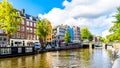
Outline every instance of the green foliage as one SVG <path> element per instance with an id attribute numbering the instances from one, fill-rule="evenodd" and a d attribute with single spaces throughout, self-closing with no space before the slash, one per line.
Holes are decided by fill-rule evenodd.
<path id="1" fill-rule="evenodd" d="M 16 9 L 14 8 L 13 8 L 12 4 L 8 3 L 7 0 L 2 0 L 4 1 L 0 2 L 0 28 L 4 30 L 5 31 L 9 38 L 8 40 L 8 44 L 9 44 L 10 36 L 16 32 L 20 23 L 21 23 L 21 19 L 20 15 Z"/>
<path id="2" fill-rule="evenodd" d="M 81 32 L 81 36 L 82 40 L 84 40 L 89 39 L 87 40 L 92 41 L 93 37 L 93 36 L 88 29 L 89 28 L 84 27 L 86 28 L 83 28 L 79 31 Z"/>
<path id="3" fill-rule="evenodd" d="M 118 7 L 117 10 L 117 12 L 114 17 L 117 19 L 113 22 L 115 23 L 120 23 L 120 7 Z"/>
<path id="4" fill-rule="evenodd" d="M 107 38 L 109 41 L 110 42 L 116 41 L 114 40 L 120 41 L 120 7 L 116 10 L 118 10 L 117 14 L 114 16 L 116 19 L 117 20 L 113 21 L 114 23 L 112 27 L 111 27 L 109 31 L 113 34 L 108 35 Z"/>
<path id="5" fill-rule="evenodd" d="M 46 44 L 46 37 L 50 32 L 51 30 L 49 28 L 49 21 L 46 19 L 43 19 L 39 20 L 36 24 L 36 35 L 38 35 L 40 39 L 43 39 Z"/>
<path id="6" fill-rule="evenodd" d="M 65 35 L 64 38 L 65 42 L 69 43 L 71 38 L 70 35 L 69 31 L 67 30 Z"/>
<path id="7" fill-rule="evenodd" d="M 120 35 L 120 22 L 116 23 L 114 23 L 112 27 L 111 27 L 109 31 L 115 33 L 119 33 Z"/>
<path id="8" fill-rule="evenodd" d="M 98 37 L 100 42 L 106 42 L 106 39 L 104 37 L 98 36 L 96 37 Z"/>
<path id="9" fill-rule="evenodd" d="M 107 36 L 108 42 L 112 42 L 119 41 L 120 43 L 120 36 L 117 34 L 113 34 L 115 33 L 111 34 Z"/>
<path id="10" fill-rule="evenodd" d="M 106 38 L 108 39 L 108 42 L 113 42 L 114 40 L 114 34 L 110 34 L 109 36 L 108 34 Z"/>
<path id="11" fill-rule="evenodd" d="M 17 28 L 21 22 L 21 20 L 20 16 L 18 12 L 15 8 L 13 8 L 12 4 L 8 3 L 7 0 L 2 0 L 4 1 L 0 2 L 0 28 L 6 31 L 6 34 L 10 36 L 10 35 L 14 34 L 17 30 Z"/>

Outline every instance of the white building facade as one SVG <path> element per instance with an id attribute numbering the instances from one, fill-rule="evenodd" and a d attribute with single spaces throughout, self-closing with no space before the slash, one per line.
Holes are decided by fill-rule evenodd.
<path id="1" fill-rule="evenodd" d="M 74 35 L 73 38 L 74 36 L 73 41 L 74 42 L 80 42 L 81 40 L 80 27 L 76 26 L 73 26 L 73 30 L 74 34 L 73 32 Z"/>
<path id="2" fill-rule="evenodd" d="M 59 41 L 60 40 L 64 40 L 64 36 L 65 36 L 66 29 L 61 27 L 60 25 L 57 29 L 57 33 Z"/>

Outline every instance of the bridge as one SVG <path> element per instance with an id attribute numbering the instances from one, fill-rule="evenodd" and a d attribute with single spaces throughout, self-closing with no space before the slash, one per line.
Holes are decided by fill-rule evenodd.
<path id="1" fill-rule="evenodd" d="M 90 48 L 101 47 L 103 49 L 107 49 L 107 46 L 112 46 L 116 51 L 119 47 L 120 43 L 110 43 L 112 44 L 104 43 L 99 43 L 91 42 L 89 43 L 83 43 L 81 44 L 83 48 Z"/>

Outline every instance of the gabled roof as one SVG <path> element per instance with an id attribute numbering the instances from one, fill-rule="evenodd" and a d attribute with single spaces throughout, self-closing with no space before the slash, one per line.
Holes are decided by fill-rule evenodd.
<path id="1" fill-rule="evenodd" d="M 36 16 L 37 17 L 27 14 L 25 14 L 25 10 L 23 8 L 22 10 L 18 10 L 18 11 L 20 14 L 20 16 L 27 18 L 25 19 L 30 19 L 32 17 L 33 22 L 34 21 L 38 21 L 38 17 Z"/>

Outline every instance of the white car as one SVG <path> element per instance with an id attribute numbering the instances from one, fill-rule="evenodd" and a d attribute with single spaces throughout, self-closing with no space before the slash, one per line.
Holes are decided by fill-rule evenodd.
<path id="1" fill-rule="evenodd" d="M 35 49 L 40 49 L 41 48 L 41 44 L 39 43 L 35 43 L 34 45 Z"/>

